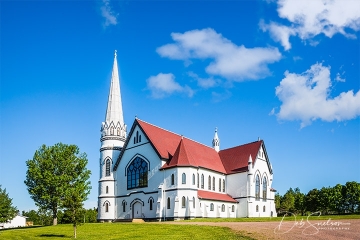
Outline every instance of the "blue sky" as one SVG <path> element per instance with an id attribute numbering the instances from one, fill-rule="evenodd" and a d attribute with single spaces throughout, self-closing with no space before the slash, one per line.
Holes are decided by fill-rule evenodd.
<path id="1" fill-rule="evenodd" d="M 60 142 L 79 145 L 81 151 L 87 153 L 91 175 L 92 190 L 85 207 L 96 207 L 99 170 L 100 126 L 105 117 L 114 50 L 117 49 L 124 117 L 129 130 L 136 116 L 143 120 L 211 146 L 214 131 L 217 126 L 222 149 L 254 141 L 259 137 L 264 140 L 274 171 L 273 187 L 282 195 L 291 187 L 298 187 L 305 193 L 312 189 L 343 184 L 349 181 L 360 181 L 360 43 L 360 5 L 354 0 L 321 1 L 124 1 L 103 0 L 95 1 L 1 1 L 0 6 L 0 77 L 1 81 L 0 96 L 0 184 L 5 188 L 19 210 L 37 209 L 29 196 L 24 182 L 26 174 L 26 162 L 42 144 L 51 145 Z"/>

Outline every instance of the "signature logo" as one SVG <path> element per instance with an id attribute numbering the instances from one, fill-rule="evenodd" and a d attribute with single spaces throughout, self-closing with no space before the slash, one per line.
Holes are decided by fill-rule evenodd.
<path id="1" fill-rule="evenodd" d="M 302 232 L 303 235 L 313 235 L 318 234 L 320 230 L 349 230 L 349 227 L 350 223 L 346 223 L 339 221 L 334 221 L 330 218 L 326 220 L 318 222 L 310 222 L 309 219 L 312 216 L 316 216 L 318 217 L 322 214 L 319 212 L 315 212 L 310 214 L 306 217 L 306 221 L 302 217 L 300 221 L 298 221 L 296 215 L 290 212 L 286 212 L 284 216 L 282 218 L 278 226 L 274 229 L 274 233 L 277 234 L 284 234 L 289 232 L 295 228 L 299 228 L 303 229 Z M 284 221 L 285 216 L 292 216 L 294 217 L 294 221 Z"/>

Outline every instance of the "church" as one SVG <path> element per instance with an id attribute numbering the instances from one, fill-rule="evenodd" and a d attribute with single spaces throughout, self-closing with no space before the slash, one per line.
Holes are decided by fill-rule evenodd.
<path id="1" fill-rule="evenodd" d="M 251 217 L 265 217 L 276 216 L 274 197 L 276 190 L 272 189 L 273 171 L 266 149 L 264 141 L 259 139 L 256 141 L 226 149 L 221 149 L 217 129 L 215 131 L 211 147 L 142 120 L 135 118 L 128 133 L 123 117 L 121 93 L 116 51 L 115 52 L 110 89 L 107 105 L 105 120 L 101 125 L 100 169 L 100 176 L 98 190 L 98 221 L 102 222 L 115 221 L 121 221 L 140 218 L 146 221 L 158 221 L 200 218 L 228 218 Z"/>

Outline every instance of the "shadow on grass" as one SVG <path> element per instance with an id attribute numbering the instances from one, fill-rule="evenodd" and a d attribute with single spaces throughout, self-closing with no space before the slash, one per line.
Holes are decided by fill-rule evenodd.
<path id="1" fill-rule="evenodd" d="M 65 235 L 63 234 L 42 234 L 37 236 L 41 237 L 65 237 Z"/>

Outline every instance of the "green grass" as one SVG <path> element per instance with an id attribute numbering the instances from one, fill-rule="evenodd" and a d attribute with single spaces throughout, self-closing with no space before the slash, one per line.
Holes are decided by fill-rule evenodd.
<path id="1" fill-rule="evenodd" d="M 224 227 L 200 226 L 196 225 L 181 225 L 163 224 L 141 223 L 95 223 L 91 224 L 85 224 L 77 227 L 77 239 L 91 240 L 130 239 L 165 239 L 169 240 L 174 239 L 239 239 L 250 240 L 253 238 L 246 237 L 232 231 L 228 228 Z M 72 225 L 65 224 L 65 225 L 50 226 L 35 228 L 25 228 L 0 231 L 0 239 L 17 239 L 39 239 L 43 240 L 47 239 L 51 240 L 64 239 L 69 239 L 73 238 L 73 229 Z"/>
<path id="2" fill-rule="evenodd" d="M 190 220 L 185 220 L 183 221 L 194 222 L 259 222 L 280 221 L 282 220 L 287 221 L 291 221 L 295 220 L 294 216 L 288 216 L 284 217 L 284 219 L 281 217 L 274 217 L 270 218 L 270 217 L 248 218 L 198 218 Z M 309 220 L 326 220 L 330 219 L 334 220 L 341 219 L 360 219 L 360 215 L 353 214 L 351 215 L 333 215 L 309 216 Z M 307 215 L 303 216 L 299 215 L 297 217 L 296 215 L 296 220 L 301 220 L 302 219 L 306 220 L 308 216 Z"/>

